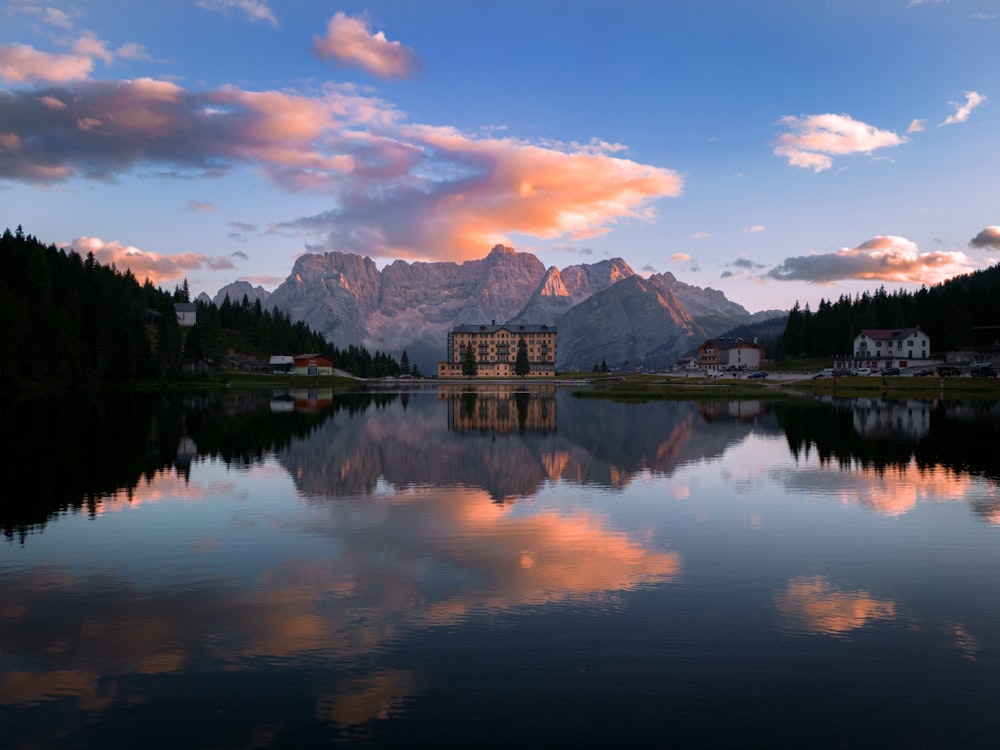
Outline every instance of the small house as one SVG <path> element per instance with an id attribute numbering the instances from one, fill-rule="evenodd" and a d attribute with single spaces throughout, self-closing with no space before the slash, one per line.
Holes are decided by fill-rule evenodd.
<path id="1" fill-rule="evenodd" d="M 268 364 L 270 372 L 277 374 L 291 373 L 295 367 L 295 358 L 290 355 L 272 355 L 269 360 Z"/>
<path id="2" fill-rule="evenodd" d="M 296 374 L 309 375 L 333 375 L 333 361 L 328 357 L 324 355 L 316 353 L 310 353 L 308 354 L 301 354 L 294 357 L 294 370 Z"/>

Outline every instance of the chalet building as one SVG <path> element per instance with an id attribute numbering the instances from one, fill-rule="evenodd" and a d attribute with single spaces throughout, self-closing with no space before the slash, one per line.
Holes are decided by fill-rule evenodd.
<path id="1" fill-rule="evenodd" d="M 764 357 L 764 348 L 756 344 L 741 340 L 722 339 L 705 341 L 699 348 L 696 363 L 702 369 L 734 368 L 740 370 L 754 370 L 759 369 Z"/>
<path id="2" fill-rule="evenodd" d="M 290 355 L 272 355 L 269 360 L 268 365 L 271 372 L 276 374 L 293 372 L 295 368 L 295 358 Z"/>
<path id="3" fill-rule="evenodd" d="M 488 325 L 465 324 L 457 327 L 448 332 L 446 360 L 438 363 L 438 377 L 443 378 L 463 377 L 462 366 L 467 347 L 471 347 L 475 352 L 479 378 L 516 378 L 515 370 L 518 342 L 523 339 L 526 343 L 531 376 L 554 376 L 556 357 L 556 328 L 543 324 L 498 324 L 494 321 Z"/>
<path id="4" fill-rule="evenodd" d="M 838 361 L 837 366 L 878 368 L 889 367 L 907 368 L 918 362 L 924 364 L 930 355 L 930 337 L 918 327 L 895 329 L 862 329 L 854 339 L 850 359 Z"/>
<path id="5" fill-rule="evenodd" d="M 296 374 L 309 375 L 333 375 L 333 362 L 330 358 L 320 354 L 311 353 L 309 354 L 301 354 L 294 357 L 294 371 Z"/>
<path id="6" fill-rule="evenodd" d="M 178 323 L 182 327 L 192 327 L 197 323 L 196 307 L 195 303 L 174 302 L 174 308 Z"/>

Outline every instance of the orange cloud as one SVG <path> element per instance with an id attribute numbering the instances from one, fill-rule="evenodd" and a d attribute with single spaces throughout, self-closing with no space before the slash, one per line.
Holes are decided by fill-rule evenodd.
<path id="1" fill-rule="evenodd" d="M 325 37 L 314 36 L 314 50 L 319 57 L 332 58 L 342 65 L 360 68 L 371 74 L 384 79 L 410 77 L 419 66 L 417 59 L 413 52 L 398 42 L 387 40 L 383 32 L 372 33 L 365 18 L 348 17 L 342 12 L 338 12 L 329 21 Z"/>
<path id="2" fill-rule="evenodd" d="M 785 157 L 790 165 L 813 169 L 816 173 L 831 168 L 833 156 L 872 152 L 878 149 L 902 144 L 907 140 L 890 131 L 881 130 L 843 114 L 822 114 L 803 117 L 786 116 L 777 123 L 790 131 L 779 136 L 774 151 L 776 155 Z"/>
<path id="3" fill-rule="evenodd" d="M 329 193 L 332 209 L 323 213 L 277 224 L 275 228 L 301 230 L 321 239 L 325 245 L 378 257 L 455 260 L 481 257 L 485 249 L 508 240 L 509 233 L 581 239 L 605 233 L 621 219 L 652 220 L 655 200 L 680 195 L 684 181 L 675 171 L 624 159 L 621 145 L 595 141 L 589 144 L 535 143 L 508 138 L 474 137 L 451 128 L 405 123 L 392 106 L 344 87 L 329 87 L 315 97 L 275 91 L 249 92 L 231 86 L 202 93 L 190 93 L 174 83 L 147 79 L 87 82 L 72 88 L 0 93 L 0 104 L 13 113 L 17 126 L 4 130 L 0 178 L 47 183 L 79 176 L 108 180 L 141 164 L 163 164 L 211 176 L 248 164 L 286 190 Z"/>
<path id="4" fill-rule="evenodd" d="M 837 591 L 826 577 L 815 576 L 793 579 L 785 590 L 776 594 L 774 600 L 777 611 L 785 618 L 786 624 L 790 629 L 830 635 L 837 635 L 861 628 L 872 621 L 893 619 L 896 615 L 896 604 L 890 600 L 877 600 L 864 591 Z"/>
<path id="5" fill-rule="evenodd" d="M 138 280 L 142 281 L 148 278 L 155 285 L 180 280 L 190 271 L 205 268 L 216 270 L 233 268 L 234 264 L 229 256 L 212 256 L 190 252 L 168 255 L 144 251 L 132 246 L 125 246 L 117 241 L 105 242 L 101 238 L 79 237 L 69 243 L 68 248 L 85 258 L 91 252 L 102 265 L 109 266 L 113 264 L 121 271 L 129 269 Z"/>
<path id="6" fill-rule="evenodd" d="M 767 273 L 767 277 L 780 280 L 795 280 L 823 283 L 844 279 L 878 280 L 932 285 L 957 275 L 975 270 L 975 264 L 963 252 L 943 251 L 920 253 L 916 244 L 906 238 L 894 236 L 878 236 L 853 248 L 845 248 L 831 254 L 818 254 L 788 258 Z"/>

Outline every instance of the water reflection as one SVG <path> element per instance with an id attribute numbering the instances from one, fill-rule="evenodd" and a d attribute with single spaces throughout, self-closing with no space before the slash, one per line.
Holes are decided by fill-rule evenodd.
<path id="1" fill-rule="evenodd" d="M 131 704 L 147 699 L 139 675 L 170 675 L 210 665 L 226 674 L 256 667 L 261 660 L 352 663 L 385 650 L 415 628 L 455 626 L 471 615 L 576 600 L 613 607 L 620 592 L 675 579 L 681 569 L 678 553 L 660 550 L 611 527 L 604 516 L 591 512 L 516 514 L 476 491 L 456 489 L 382 496 L 360 514 L 352 504 L 327 504 L 298 520 L 299 532 L 329 541 L 303 556 L 261 560 L 251 582 L 241 584 L 230 576 L 150 589 L 123 572 L 80 575 L 63 566 L 41 566 L 0 576 L 5 599 L 0 618 L 0 640 L 15 650 L 19 664 L 0 676 L 0 703 L 23 704 L 70 699 L 77 710 L 99 713 L 126 695 Z M 317 716 L 339 723 L 354 723 L 385 715 L 405 695 L 420 688 L 420 677 L 412 672 L 376 672 L 351 679 L 333 694 L 326 692 L 318 699 Z M 150 483 L 151 499 L 167 495 L 175 482 L 165 476 Z"/>
<path id="2" fill-rule="evenodd" d="M 767 404 L 758 401 L 662 402 L 631 408 L 599 401 L 580 402 L 550 388 L 499 387 L 478 392 L 459 386 L 438 392 L 351 394 L 306 389 L 276 393 L 220 393 L 178 397 L 125 397 L 2 403 L 8 421 L 23 427 L 5 462 L 9 500 L 0 505 L 0 525 L 8 536 L 25 534 L 61 511 L 83 509 L 93 516 L 134 499 L 136 488 L 161 472 L 177 471 L 182 481 L 190 481 L 190 465 L 197 457 L 211 457 L 232 466 L 250 467 L 274 452 L 305 496 L 352 496 L 374 493 L 381 480 L 395 486 L 466 486 L 484 489 L 496 503 L 529 497 L 555 481 L 624 489 L 645 472 L 668 475 L 684 464 L 720 456 L 752 435 L 784 435 L 794 457 L 817 457 L 820 465 L 786 478 L 788 487 L 805 491 L 835 481 L 822 468 L 831 464 L 858 469 L 843 490 L 845 498 L 885 513 L 904 513 L 924 497 L 967 499 L 978 515 L 993 523 L 1000 517 L 1000 500 L 995 491 L 967 496 L 970 476 L 1000 477 L 994 446 L 1000 441 L 1000 407 L 994 403 L 929 401 L 830 400 Z M 51 457 L 52 471 L 38 472 L 42 455 Z"/>
<path id="3" fill-rule="evenodd" d="M 786 589 L 775 595 L 775 607 L 784 620 L 785 627 L 791 630 L 836 635 L 859 629 L 876 620 L 891 620 L 896 616 L 897 607 L 894 602 L 875 598 L 865 591 L 846 591 L 835 588 L 827 578 L 822 576 L 792 579 Z"/>
<path id="4" fill-rule="evenodd" d="M 601 745 L 613 745 L 625 725 L 659 738 L 663 725 L 689 722 L 700 738 L 721 712 L 741 718 L 734 746 L 761 715 L 819 728 L 798 745 L 855 744 L 843 722 L 828 723 L 848 693 L 912 720 L 913 703 L 979 716 L 1000 680 L 990 668 L 1000 643 L 988 570 L 1000 565 L 994 537 L 1000 499 L 991 452 L 998 428 L 996 405 L 830 401 L 619 404 L 577 400 L 555 389 L 495 389 L 473 394 L 463 388 L 344 396 L 324 391 L 141 398 L 69 408 L 89 416 L 93 439 L 73 445 L 32 426 L 9 471 L 24 488 L 2 506 L 8 539 L 0 549 L 0 722 L 20 746 L 103 746 L 140 724 L 157 729 L 152 744 L 188 746 L 192 721 L 203 747 L 317 746 L 335 740 L 435 739 L 443 725 L 486 743 L 511 744 L 511 734 L 551 727 L 544 744 L 557 745 L 584 714 L 606 717 Z M 884 677 L 913 664 L 915 652 L 933 675 L 933 688 L 894 705 Z M 47 473 L 24 468 L 45 449 L 52 462 Z M 827 670 L 842 672 L 824 693 Z"/>
<path id="5" fill-rule="evenodd" d="M 555 386 L 533 387 L 530 391 L 506 385 L 474 387 L 443 386 L 439 390 L 439 398 L 448 402 L 448 429 L 458 432 L 474 431 L 494 435 L 515 432 L 533 432 L 545 434 L 556 430 L 556 409 Z"/>

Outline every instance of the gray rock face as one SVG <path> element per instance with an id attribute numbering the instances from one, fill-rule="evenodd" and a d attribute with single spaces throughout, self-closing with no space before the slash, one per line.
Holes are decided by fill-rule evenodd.
<path id="1" fill-rule="evenodd" d="M 620 281 L 635 275 L 633 271 L 623 259 L 616 258 L 592 264 L 572 265 L 561 271 L 554 266 L 548 269 L 540 286 L 536 289 L 520 312 L 513 318 L 512 322 L 555 324 L 568 310 L 597 293 L 605 290 Z"/>
<path id="2" fill-rule="evenodd" d="M 591 368 L 595 362 L 606 361 L 609 366 L 666 366 L 708 338 L 750 321 L 750 313 L 718 291 L 685 284 L 668 272 L 642 279 L 620 258 L 547 270 L 535 256 L 498 245 L 484 258 L 463 263 L 395 261 L 380 271 L 370 258 L 348 253 L 305 254 L 297 260 L 290 275 L 266 300 L 267 306 L 280 309 L 296 321 L 303 321 L 341 349 L 353 344 L 399 357 L 404 350 L 424 374 L 431 374 L 444 356 L 448 331 L 459 324 L 487 322 L 542 323 L 558 326 L 557 368 L 564 371 Z M 228 290 L 232 301 L 256 291 L 245 281 L 221 289 L 217 301 Z"/>
<path id="3" fill-rule="evenodd" d="M 228 294 L 231 304 L 241 304 L 244 297 L 252 304 L 259 300 L 263 306 L 272 293 L 260 286 L 253 287 L 248 281 L 240 280 L 225 286 L 218 291 L 212 301 L 216 307 L 221 307 Z"/>
<path id="4" fill-rule="evenodd" d="M 676 358 L 697 345 L 708 335 L 705 328 L 693 319 L 668 283 L 660 276 L 654 275 L 648 279 L 632 276 L 593 296 L 569 310 L 558 322 L 557 369 L 568 371 L 590 371 L 594 364 L 605 363 L 612 368 L 630 369 L 640 365 L 663 368 L 673 363 Z"/>

